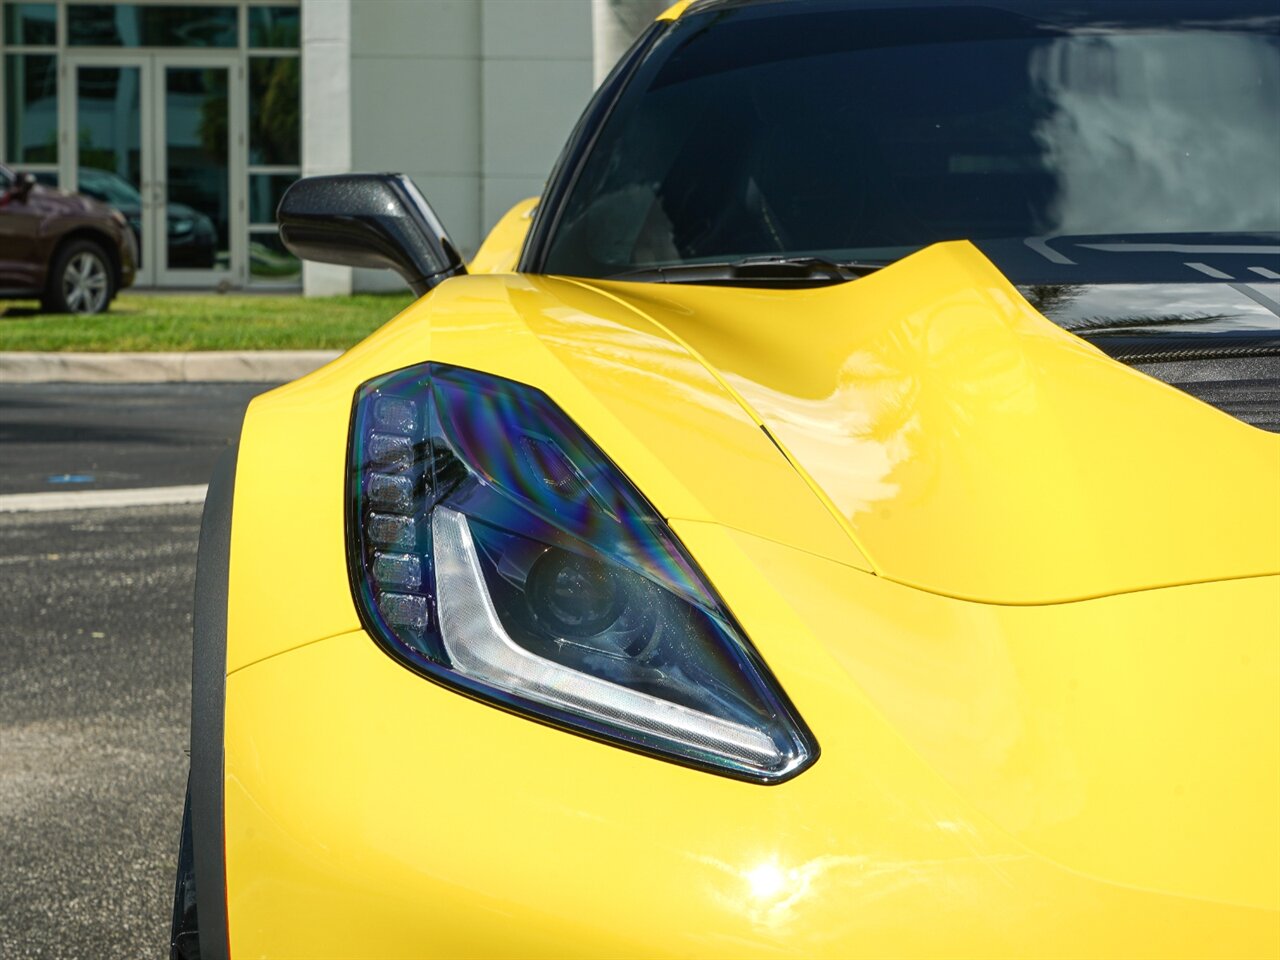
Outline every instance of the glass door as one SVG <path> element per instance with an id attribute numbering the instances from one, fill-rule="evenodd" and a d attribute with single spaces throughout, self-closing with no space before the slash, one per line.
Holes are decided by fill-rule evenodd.
<path id="1" fill-rule="evenodd" d="M 243 283 L 242 236 L 245 232 L 242 193 L 243 173 L 233 158 L 243 153 L 243 120 L 238 97 L 231 96 L 238 67 L 232 58 L 185 53 L 181 58 L 156 55 L 152 79 L 155 108 L 155 192 L 165 218 L 164 242 L 159 247 L 157 285 L 172 286 Z"/>
<path id="2" fill-rule="evenodd" d="M 138 285 L 155 283 L 155 221 L 157 199 L 151 186 L 154 178 L 154 159 L 147 147 L 153 140 L 150 65 L 147 57 L 78 57 L 67 65 L 65 109 L 70 113 L 63 127 L 75 137 L 63 152 L 62 183 L 70 189 L 115 207 L 126 217 L 140 247 Z"/>
<path id="3" fill-rule="evenodd" d="M 62 151 L 61 182 L 71 189 L 113 206 L 126 216 L 139 243 L 139 286 L 209 286 L 244 283 L 247 216 L 244 209 L 244 107 L 232 91 L 243 87 L 242 69 L 231 55 L 187 52 L 181 54 L 81 54 L 68 59 L 63 129 L 72 133 L 75 142 Z"/>

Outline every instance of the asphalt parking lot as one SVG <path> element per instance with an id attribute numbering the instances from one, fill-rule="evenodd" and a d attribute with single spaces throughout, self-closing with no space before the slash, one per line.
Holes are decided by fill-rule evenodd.
<path id="1" fill-rule="evenodd" d="M 218 455 L 237 436 L 244 409 L 251 398 L 272 385 L 255 383 L 204 384 L 200 383 L 148 384 L 44 383 L 0 385 L 0 495 L 28 492 L 134 488 L 206 483 Z"/>
<path id="2" fill-rule="evenodd" d="M 186 773 L 190 694 L 190 625 L 200 504 L 41 512 L 0 512 L 0 958 L 134 958 L 167 956 L 173 877 Z M 0 501 L 4 494 L 80 489 L 145 488 L 206 482 L 214 460 L 235 436 L 244 406 L 262 384 L 115 386 L 44 384 L 0 387 Z"/>

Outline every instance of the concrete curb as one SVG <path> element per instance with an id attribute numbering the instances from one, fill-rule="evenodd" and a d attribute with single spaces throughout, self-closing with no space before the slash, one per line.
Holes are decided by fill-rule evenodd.
<path id="1" fill-rule="evenodd" d="M 209 351 L 180 353 L 0 353 L 0 384 L 55 382 L 108 383 L 205 382 L 284 382 L 303 376 L 338 357 L 341 351 Z"/>

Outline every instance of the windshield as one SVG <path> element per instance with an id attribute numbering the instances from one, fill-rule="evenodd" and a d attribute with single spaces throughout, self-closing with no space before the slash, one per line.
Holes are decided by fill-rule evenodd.
<path id="1" fill-rule="evenodd" d="M 884 264 L 937 241 L 971 238 L 1018 284 L 1193 282 L 1238 275 L 1280 279 L 1280 19 L 1274 0 L 1026 2 L 900 4 L 792 1 L 715 7 L 683 17 L 657 42 L 623 92 L 576 179 L 547 244 L 544 272 L 603 278 L 666 266 L 785 256 Z M 1245 259 L 1226 269 L 1215 255 Z"/>

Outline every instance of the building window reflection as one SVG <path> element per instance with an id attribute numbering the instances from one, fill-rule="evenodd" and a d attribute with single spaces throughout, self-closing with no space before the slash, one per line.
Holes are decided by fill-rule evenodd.
<path id="1" fill-rule="evenodd" d="M 120 4 L 73 4 L 68 7 L 68 46 L 118 47 L 198 47 L 235 48 L 238 41 L 238 12 L 235 6 L 192 6 Z"/>
<path id="2" fill-rule="evenodd" d="M 4 33 L 7 45 L 15 46 L 52 46 L 56 44 L 57 7 L 52 3 L 7 3 L 4 7 Z"/>
<path id="3" fill-rule="evenodd" d="M 0 160 L 51 186 L 87 194 L 122 211 L 139 237 L 148 236 L 140 285 L 220 283 L 298 285 L 301 265 L 283 249 L 276 236 L 275 210 L 285 189 L 301 175 L 300 57 L 301 11 L 300 2 L 137 3 L 0 0 Z"/>
<path id="4" fill-rule="evenodd" d="M 4 64 L 5 158 L 10 164 L 55 164 L 58 158 L 57 61 L 55 54 L 6 54 Z"/>
<path id="5" fill-rule="evenodd" d="M 250 163 L 254 165 L 297 165 L 300 161 L 300 125 L 299 108 L 300 60 L 296 57 L 267 57 L 253 56 L 249 63 L 249 87 Z"/>

